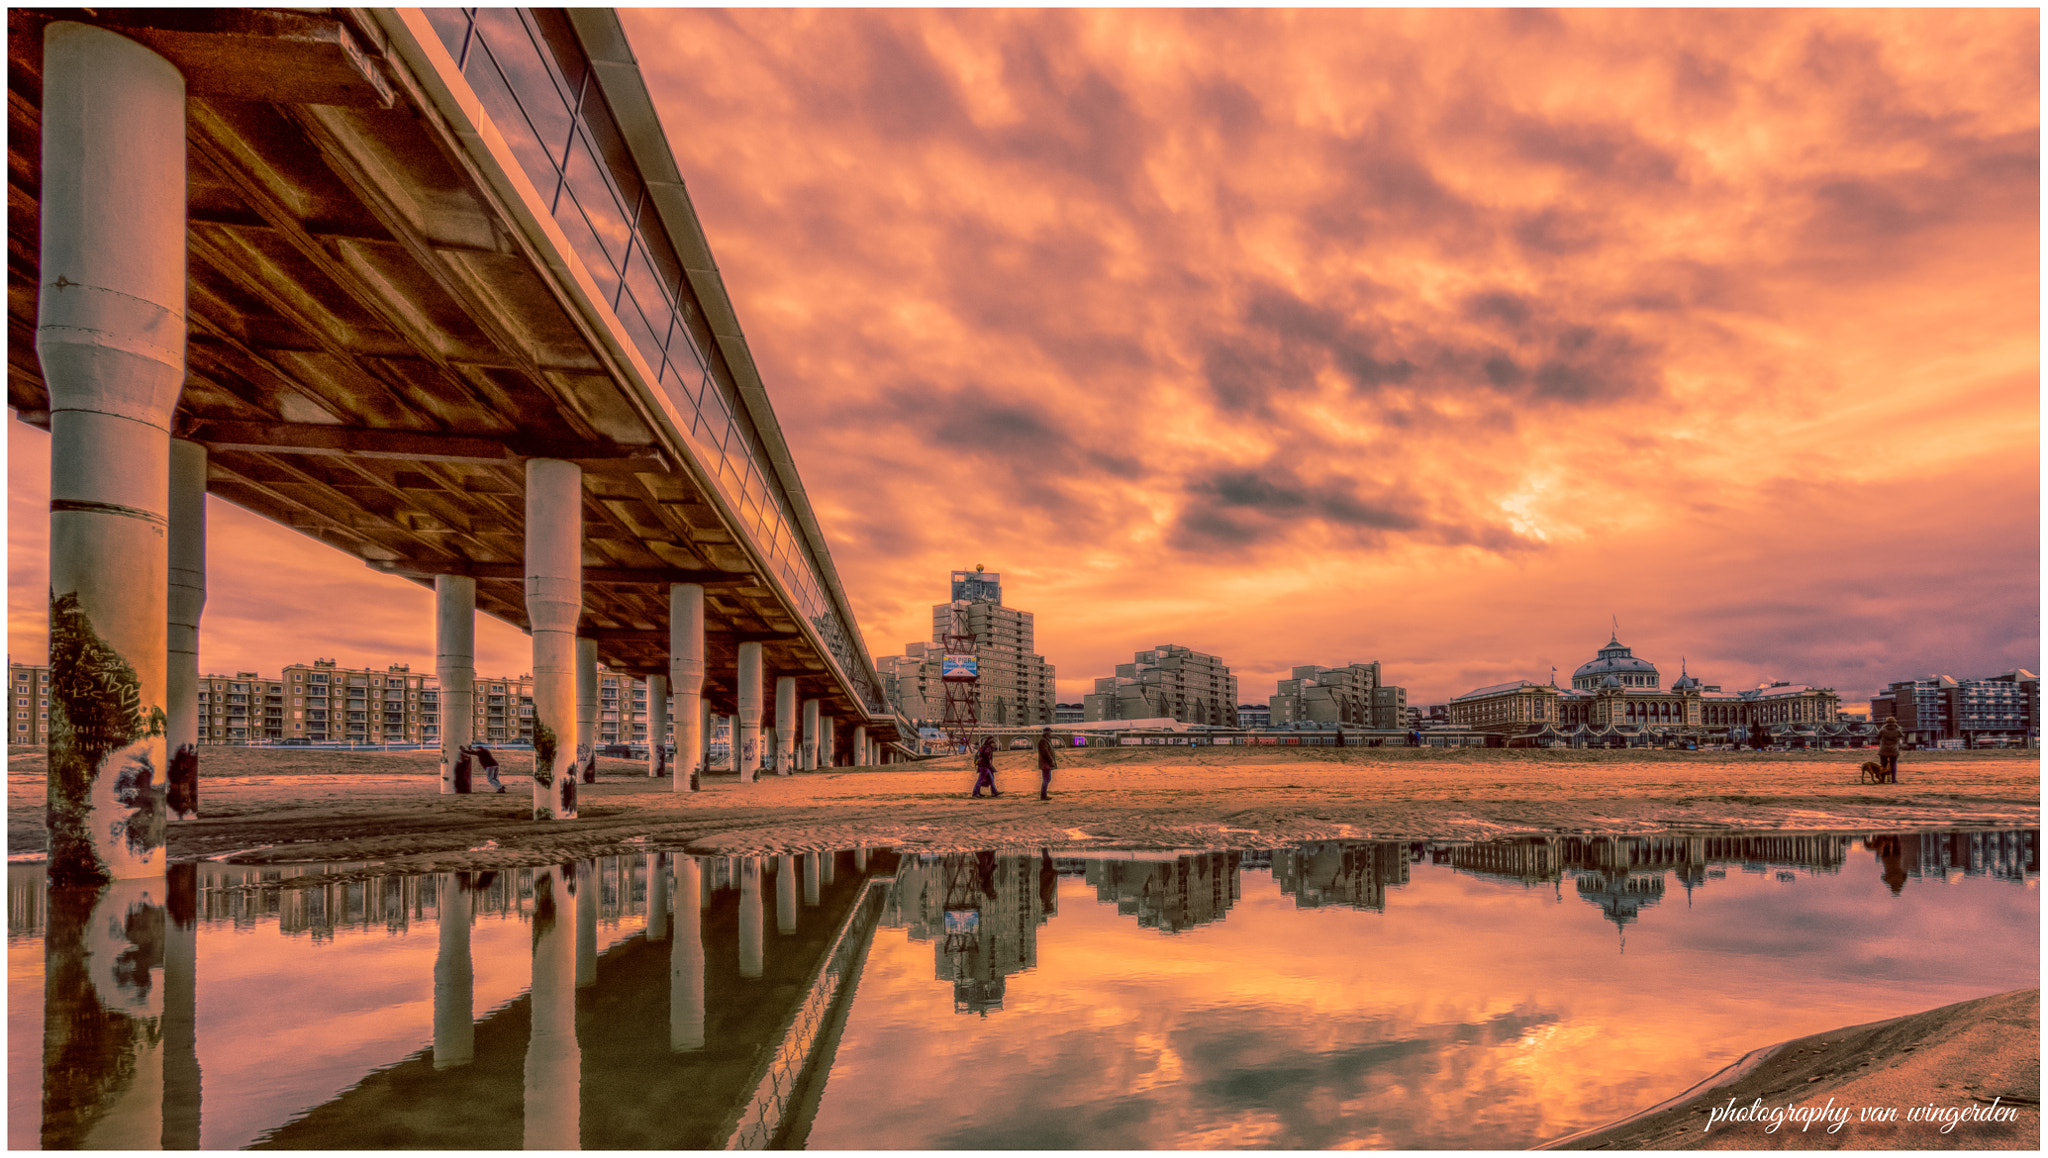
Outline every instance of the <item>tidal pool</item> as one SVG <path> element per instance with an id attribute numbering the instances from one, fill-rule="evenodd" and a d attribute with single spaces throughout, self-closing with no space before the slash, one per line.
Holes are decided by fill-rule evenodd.
<path id="1" fill-rule="evenodd" d="M 84 894 L 46 888 L 39 865 L 9 866 L 9 1142 L 11 1147 L 562 1148 L 1514 1148 L 1607 1122 L 1675 1093 L 1759 1045 L 2039 983 L 2037 831 L 1854 836 L 1555 838 L 1480 844 L 1333 842 L 1265 851 L 1066 855 L 1056 849 L 923 857 L 873 849 L 759 858 L 699 858 L 660 852 L 489 874 L 373 875 L 373 866 L 179 866 L 168 881 Z"/>

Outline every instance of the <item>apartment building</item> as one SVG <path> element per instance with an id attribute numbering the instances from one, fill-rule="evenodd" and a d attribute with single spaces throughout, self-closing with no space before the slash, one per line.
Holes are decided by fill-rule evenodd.
<path id="1" fill-rule="evenodd" d="M 13 663 L 10 656 L 9 665 L 10 697 L 12 701 L 11 724 L 8 733 L 8 744 L 13 745 L 45 745 L 49 738 L 48 705 L 50 670 L 47 665 L 30 665 Z"/>
<path id="2" fill-rule="evenodd" d="M 951 601 L 933 606 L 931 640 L 908 644 L 903 655 L 878 658 L 877 665 L 886 698 L 911 720 L 943 721 L 945 693 L 941 679 L 941 658 L 947 651 L 947 636 L 973 635 L 978 674 L 976 683 L 978 716 L 981 723 L 1002 726 L 1050 725 L 1056 721 L 1055 668 L 1035 652 L 1034 614 L 1002 605 L 1001 574 L 976 570 L 951 572 Z"/>
<path id="3" fill-rule="evenodd" d="M 1895 716 L 1908 735 L 1918 742 L 1962 739 L 1974 743 L 1980 740 L 2025 741 L 2039 730 L 2039 677 L 2021 668 L 1982 679 L 1959 679 L 1939 674 L 1891 682 L 1884 691 L 1871 698 L 1871 719 L 1874 724 Z"/>
<path id="4" fill-rule="evenodd" d="M 202 732 L 202 742 L 239 742 L 286 739 L 322 742 L 434 744 L 440 741 L 439 683 L 434 676 L 412 672 L 409 664 L 392 664 L 383 669 L 341 668 L 333 658 L 319 658 L 308 664 L 286 665 L 278 682 L 281 713 L 276 728 L 259 735 L 209 740 Z"/>
<path id="5" fill-rule="evenodd" d="M 1276 692 L 1269 700 L 1269 718 L 1272 724 L 1283 726 L 1311 722 L 1372 727 L 1374 705 L 1373 694 L 1379 684 L 1379 663 L 1350 663 L 1341 667 L 1302 665 L 1293 667 L 1289 679 L 1279 681 Z"/>
<path id="6" fill-rule="evenodd" d="M 1094 693 L 1083 697 L 1086 722 L 1157 718 L 1227 727 L 1238 727 L 1238 680 L 1220 658 L 1180 645 L 1168 644 L 1135 653 L 1133 663 L 1116 665 L 1114 675 L 1096 679 Z"/>
<path id="7" fill-rule="evenodd" d="M 244 671 L 232 675 L 206 674 L 200 677 L 197 693 L 199 717 L 198 740 L 201 745 L 243 744 L 279 740 L 292 733 L 287 731 L 288 710 L 286 706 L 285 681 L 265 678 L 257 673 Z"/>

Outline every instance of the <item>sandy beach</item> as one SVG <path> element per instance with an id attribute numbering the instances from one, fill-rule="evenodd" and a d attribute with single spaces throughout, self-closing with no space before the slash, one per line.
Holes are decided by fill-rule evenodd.
<path id="1" fill-rule="evenodd" d="M 649 780 L 638 762 L 604 759 L 597 784 L 584 786 L 578 821 L 537 824 L 529 819 L 530 779 L 512 773 L 504 795 L 440 796 L 436 754 L 225 748 L 202 757 L 201 818 L 171 825 L 173 859 L 216 858 L 245 863 L 371 861 L 387 872 L 503 867 L 662 846 L 729 855 L 885 845 L 921 852 L 1003 848 L 1252 848 L 1315 839 L 1478 840 L 1525 834 L 1910 830 L 2039 826 L 2039 760 L 2034 752 L 1913 753 L 1897 787 L 1857 784 L 1858 752 L 1760 754 L 1449 749 L 1096 749 L 1065 752 L 1049 802 L 1038 800 L 1034 754 L 1005 751 L 997 761 L 1001 799 L 970 799 L 970 762 L 956 757 L 901 766 L 821 771 L 742 784 L 731 774 L 712 774 L 701 792 L 675 794 L 668 779 Z M 44 755 L 38 749 L 14 749 L 9 757 L 9 853 L 19 856 L 43 851 Z M 523 754 L 507 754 L 508 773 L 523 763 Z"/>

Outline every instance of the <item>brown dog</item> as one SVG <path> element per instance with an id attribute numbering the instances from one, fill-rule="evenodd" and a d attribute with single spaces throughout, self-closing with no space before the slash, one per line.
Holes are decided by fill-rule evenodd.
<path id="1" fill-rule="evenodd" d="M 1877 761 L 1865 761 L 1861 766 L 1859 777 L 1859 783 L 1881 783 L 1887 781 L 1881 766 Z"/>

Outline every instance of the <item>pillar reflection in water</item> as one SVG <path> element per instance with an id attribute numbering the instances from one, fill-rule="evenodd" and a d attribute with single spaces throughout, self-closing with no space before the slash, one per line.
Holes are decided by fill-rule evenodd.
<path id="1" fill-rule="evenodd" d="M 795 934 L 797 926 L 797 884 L 796 857 L 789 855 L 783 855 L 777 858 L 777 918 L 778 932 L 784 935 Z"/>
<path id="2" fill-rule="evenodd" d="M 760 857 L 744 857 L 740 859 L 739 874 L 741 896 L 739 914 L 739 973 L 742 978 L 759 978 L 763 971 L 763 920 L 760 875 Z"/>
<path id="3" fill-rule="evenodd" d="M 646 939 L 651 942 L 660 942 L 668 938 L 669 875 L 669 853 L 651 853 L 646 857 L 647 895 L 647 912 Z"/>
<path id="4" fill-rule="evenodd" d="M 806 907 L 817 906 L 820 902 L 821 853 L 812 852 L 803 855 L 803 902 Z"/>
<path id="5" fill-rule="evenodd" d="M 670 1018 L 671 1050 L 684 1053 L 705 1047 L 705 958 L 702 937 L 702 913 L 703 896 L 699 863 L 696 857 L 680 854 L 675 858 L 676 906 L 675 930 L 671 951 L 670 982 Z"/>
<path id="6" fill-rule="evenodd" d="M 195 1150 L 200 1148 L 202 1082 L 196 1047 L 196 981 L 198 913 L 198 864 L 170 865 L 167 871 L 167 913 L 163 1026 L 165 1086 L 162 1143 L 164 1149 Z"/>
<path id="7" fill-rule="evenodd" d="M 53 886 L 49 889 L 45 949 L 44 1089 L 41 1140 L 44 1149 L 156 1149 L 165 1132 L 165 979 L 160 972 L 166 956 L 165 878 L 119 880 L 107 886 Z"/>
<path id="8" fill-rule="evenodd" d="M 829 887 L 835 883 L 837 852 L 829 852 L 821 854 L 822 864 L 822 882 L 824 886 Z"/>
<path id="9" fill-rule="evenodd" d="M 436 876 L 437 905 L 439 918 L 438 951 L 434 969 L 433 1064 L 436 1071 L 470 1063 L 474 1055 L 473 987 L 474 977 L 470 944 L 471 908 L 466 873 L 443 873 Z"/>
<path id="10" fill-rule="evenodd" d="M 867 867 L 867 851 L 864 847 L 854 849 L 854 862 L 856 871 L 864 873 Z"/>
<path id="11" fill-rule="evenodd" d="M 583 860 L 575 863 L 576 926 L 575 941 L 575 986 L 580 989 L 594 985 L 596 978 L 596 930 L 601 891 L 598 886 L 595 861 Z"/>
<path id="12" fill-rule="evenodd" d="M 551 867 L 534 870 L 533 965 L 530 992 L 531 1029 L 524 1069 L 524 1146 L 528 1149 L 575 1149 L 580 1147 L 580 1049 L 576 1036 L 576 945 L 571 910 L 581 889 L 571 884 L 576 869 Z"/>

